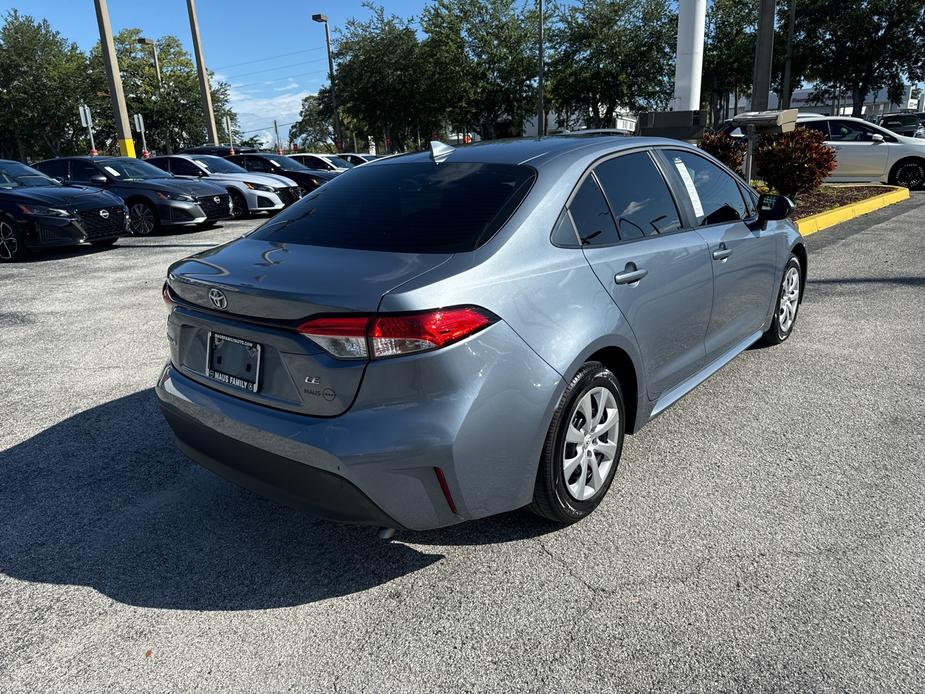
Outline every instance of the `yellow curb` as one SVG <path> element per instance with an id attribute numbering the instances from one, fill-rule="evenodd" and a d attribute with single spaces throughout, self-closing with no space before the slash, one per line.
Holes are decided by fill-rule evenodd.
<path id="1" fill-rule="evenodd" d="M 882 208 L 910 198 L 909 190 L 907 188 L 882 186 L 886 188 L 892 188 L 889 192 L 800 219 L 795 222 L 798 230 L 802 236 L 807 236 L 822 230 Z"/>

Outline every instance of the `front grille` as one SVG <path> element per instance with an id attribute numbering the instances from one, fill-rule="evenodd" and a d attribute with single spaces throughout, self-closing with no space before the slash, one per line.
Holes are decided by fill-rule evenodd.
<path id="1" fill-rule="evenodd" d="M 230 205 L 230 196 L 226 194 L 212 196 L 203 196 L 198 198 L 197 201 L 208 219 L 219 219 L 231 216 Z"/>
<path id="2" fill-rule="evenodd" d="M 81 225 L 86 235 L 90 239 L 120 235 L 125 233 L 125 221 L 124 210 L 122 206 L 109 207 L 83 210 L 78 210 Z M 101 215 L 105 211 L 109 216 Z"/>
<path id="3" fill-rule="evenodd" d="M 300 189 L 297 185 L 294 187 L 290 187 L 277 189 L 276 192 L 280 198 L 284 205 L 288 206 L 296 202 L 301 198 Z"/>

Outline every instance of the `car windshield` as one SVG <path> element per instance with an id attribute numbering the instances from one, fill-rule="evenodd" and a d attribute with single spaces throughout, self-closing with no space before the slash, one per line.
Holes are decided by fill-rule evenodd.
<path id="1" fill-rule="evenodd" d="M 192 159 L 194 161 L 207 169 L 211 173 L 247 173 L 246 169 L 232 162 L 217 156 L 197 156 Z"/>
<path id="2" fill-rule="evenodd" d="M 289 243 L 363 250 L 417 253 L 452 253 L 475 250 L 497 232 L 526 196 L 536 176 L 535 170 L 527 166 L 506 164 L 421 162 L 358 167 L 356 172 L 332 180 L 254 232 L 250 237 L 278 243 Z"/>
<path id="3" fill-rule="evenodd" d="M 57 181 L 32 168 L 16 162 L 0 163 L 0 188 L 9 189 L 23 187 L 43 187 L 60 186 L 61 184 Z"/>
<path id="4" fill-rule="evenodd" d="M 289 157 L 281 155 L 261 155 L 265 158 L 271 161 L 284 170 L 295 171 L 309 171 L 308 168 L 299 162 Z"/>
<path id="5" fill-rule="evenodd" d="M 171 174 L 160 169 L 155 166 L 143 161 L 126 158 L 122 159 L 103 160 L 96 163 L 101 166 L 111 175 L 116 178 L 122 180 L 138 180 L 171 177 Z"/>
<path id="6" fill-rule="evenodd" d="M 354 164 L 351 163 L 340 157 L 332 155 L 327 155 L 325 158 L 336 167 L 341 168 L 353 168 Z"/>

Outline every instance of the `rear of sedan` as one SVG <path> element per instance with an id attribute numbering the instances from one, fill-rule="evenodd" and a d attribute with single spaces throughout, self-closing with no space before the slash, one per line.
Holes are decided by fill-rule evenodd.
<path id="1" fill-rule="evenodd" d="M 443 305 L 435 293 L 430 304 L 382 312 L 382 299 L 406 283 L 440 277 L 454 256 L 477 249 L 502 227 L 533 186 L 537 172 L 529 166 L 494 163 L 435 163 L 418 161 L 364 167 L 317 190 L 246 237 L 171 265 L 163 293 L 169 306 L 168 335 L 170 358 L 155 389 L 181 449 L 197 462 L 245 487 L 339 521 L 416 529 L 439 527 L 516 508 L 529 502 L 549 407 L 561 391 L 561 376 L 529 348 L 509 324 L 482 304 Z"/>

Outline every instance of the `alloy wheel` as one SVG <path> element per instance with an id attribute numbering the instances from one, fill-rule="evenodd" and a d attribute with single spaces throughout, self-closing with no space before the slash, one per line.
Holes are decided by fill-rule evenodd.
<path id="1" fill-rule="evenodd" d="M 247 207 L 243 198 L 238 195 L 231 195 L 232 205 L 232 214 L 234 218 L 241 218 L 247 213 Z"/>
<path id="2" fill-rule="evenodd" d="M 13 260 L 18 254 L 19 248 L 19 242 L 11 225 L 4 221 L 0 221 L 0 260 L 9 261 Z"/>
<path id="3" fill-rule="evenodd" d="M 149 206 L 143 203 L 136 203 L 131 207 L 129 212 L 130 220 L 130 228 L 133 235 L 145 236 L 151 234 L 155 227 L 154 213 Z"/>
<path id="4" fill-rule="evenodd" d="M 799 302 L 800 288 L 800 273 L 797 267 L 790 267 L 785 274 L 782 284 L 778 316 L 778 320 L 781 333 L 786 334 L 791 328 L 796 317 Z"/>
<path id="5" fill-rule="evenodd" d="M 925 184 L 925 167 L 918 163 L 911 162 L 903 165 L 896 173 L 896 183 L 901 186 L 911 189 L 916 189 Z"/>
<path id="6" fill-rule="evenodd" d="M 581 397 L 574 410 L 566 433 L 562 459 L 563 477 L 570 496 L 579 501 L 587 501 L 601 490 L 607 480 L 615 459 L 619 434 L 619 410 L 613 394 L 608 388 L 597 387 L 590 390 Z"/>

